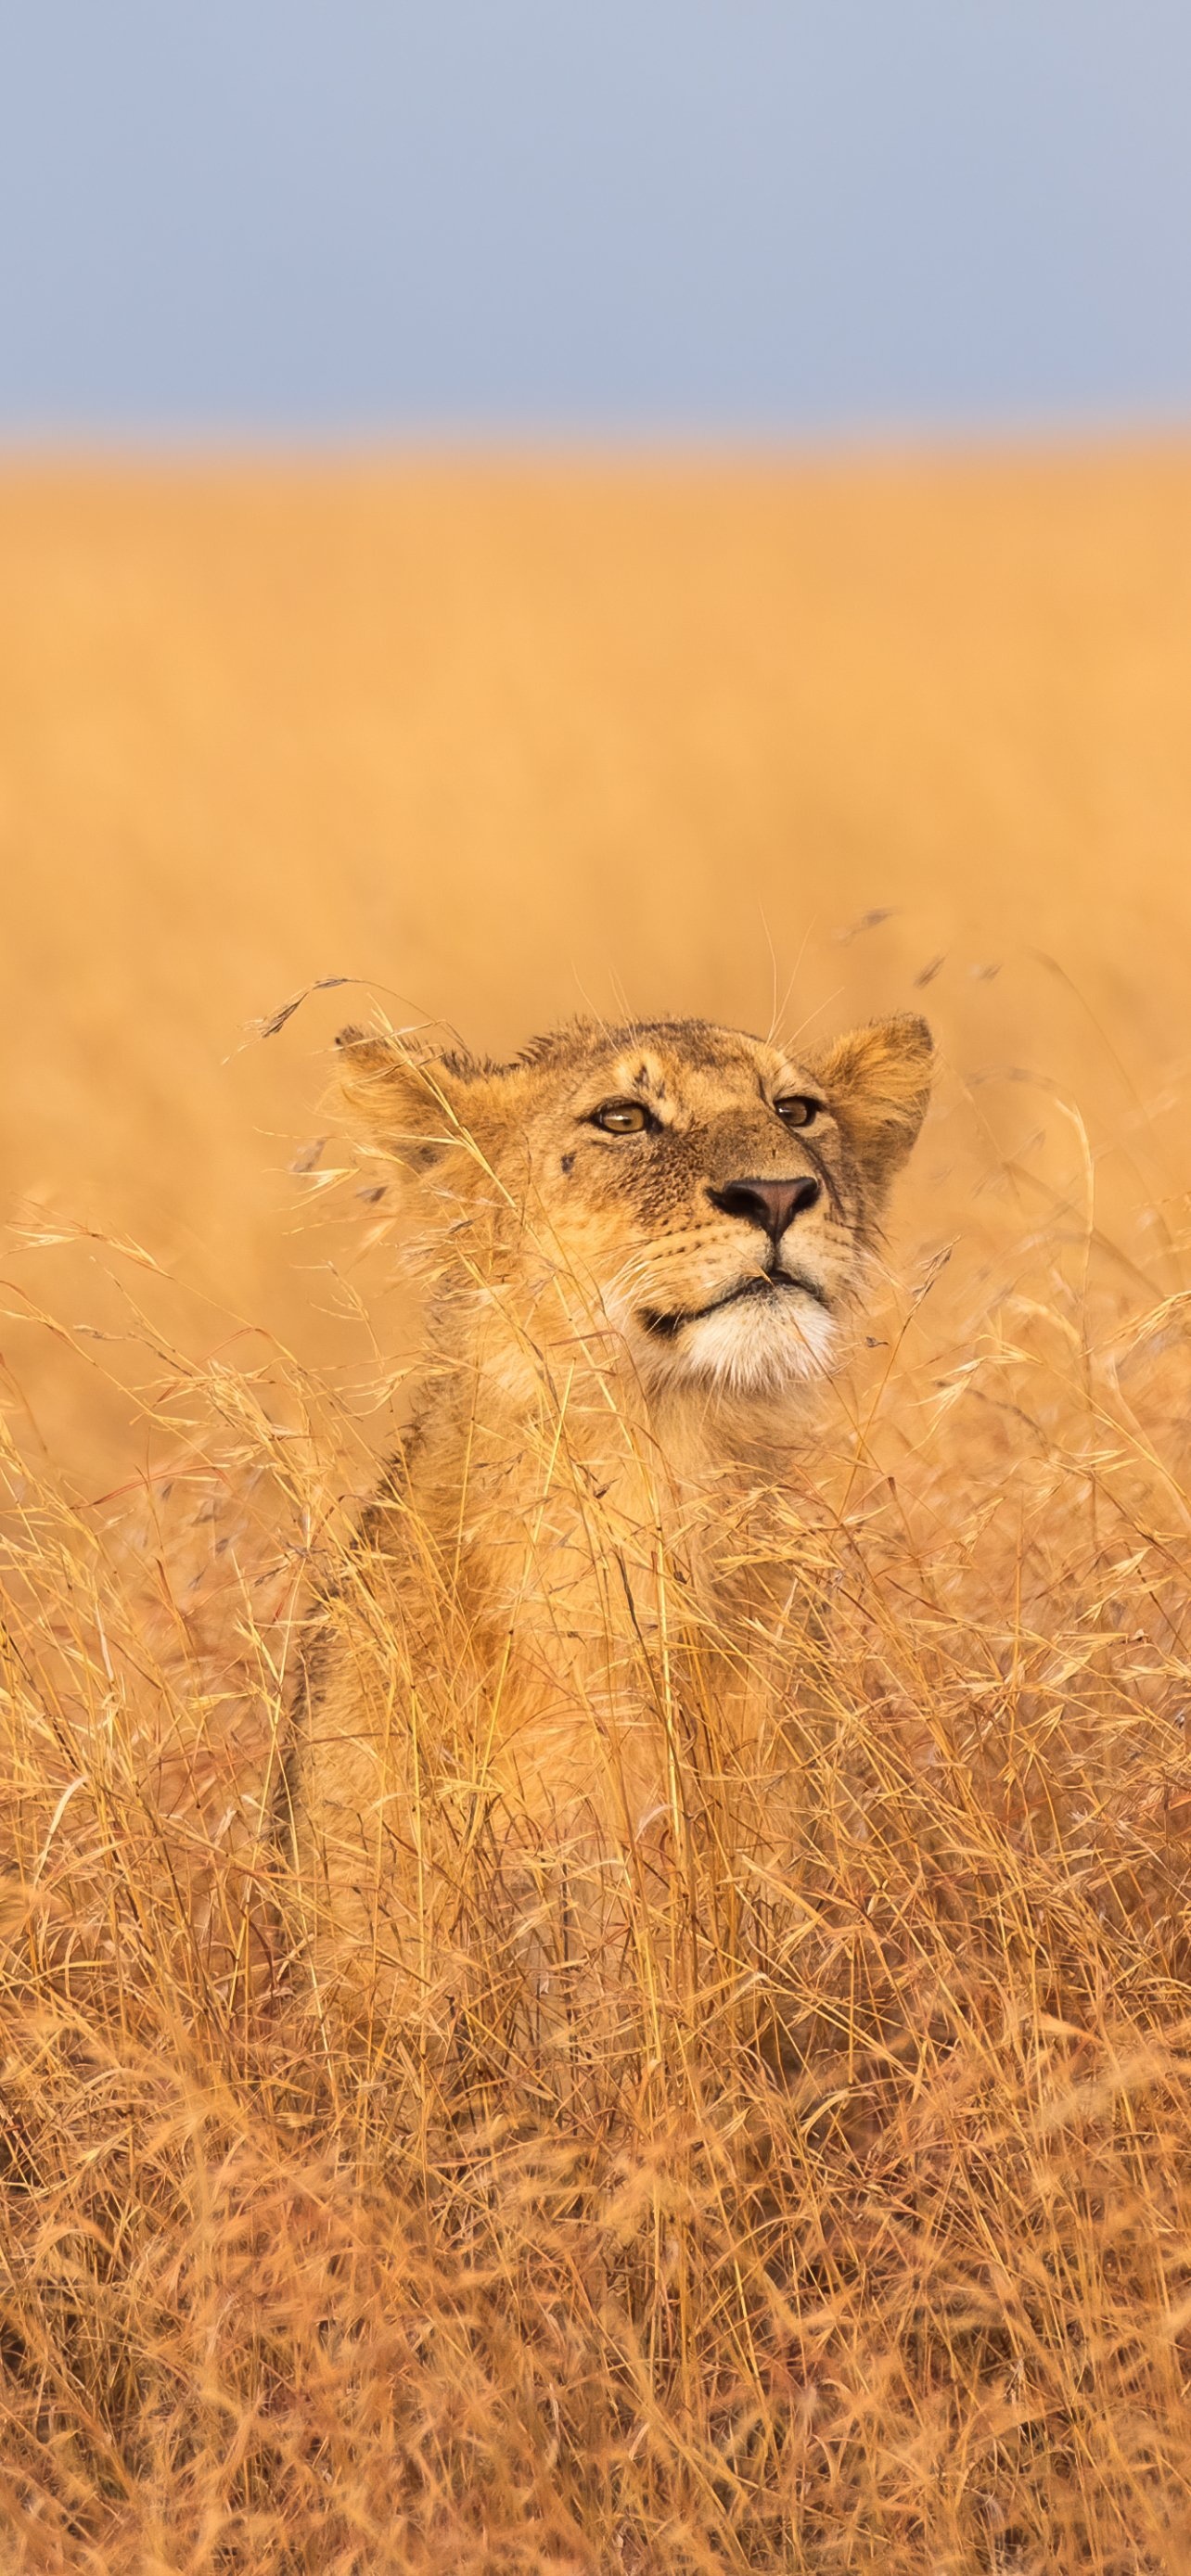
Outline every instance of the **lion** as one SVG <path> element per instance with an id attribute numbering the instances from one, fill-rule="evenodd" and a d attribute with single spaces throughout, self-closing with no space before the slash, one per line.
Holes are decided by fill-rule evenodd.
<path id="1" fill-rule="evenodd" d="M 817 1392 L 840 1361 L 882 1243 L 883 1212 L 928 1107 L 933 1041 L 921 1018 L 883 1019 L 805 1053 L 697 1019 L 567 1024 L 502 1064 L 424 1050 L 397 1034 L 345 1029 L 337 1043 L 344 1098 L 365 1149 L 402 1188 L 409 1233 L 430 1273 L 424 1345 L 407 1426 L 335 1584 L 328 1583 L 313 1622 L 283 1765 L 279 1816 L 301 1886 L 302 1946 L 323 2010 L 349 1999 L 390 2028 L 458 1987 L 468 1911 L 503 1903 L 510 1957 L 555 1910 L 555 1956 L 582 1915 L 624 1928 L 625 1892 L 688 1836 L 693 1815 L 748 1777 L 761 1801 L 773 1764 L 750 1690 L 726 1680 L 751 1617 L 746 1570 L 764 1554 L 755 1524 Z"/>

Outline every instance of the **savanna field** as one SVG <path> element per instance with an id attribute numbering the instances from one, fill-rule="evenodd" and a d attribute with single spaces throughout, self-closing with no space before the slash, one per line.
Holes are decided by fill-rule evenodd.
<path id="1" fill-rule="evenodd" d="M 1191 455 L 1174 448 L 956 460 L 5 466 L 0 478 L 1 1567 L 0 2567 L 134 2576 L 699 2576 L 717 2570 L 913 2576 L 1161 2576 L 1191 2568 L 1191 1611 Z M 504 1053 L 571 1012 L 692 1014 L 824 1038 L 877 1011 L 926 1011 L 941 1049 L 935 1104 L 893 1212 L 887 1270 L 783 1507 L 804 1625 L 789 1641 L 790 1824 L 729 1793 L 710 1703 L 675 1794 L 684 1819 L 592 2004 L 570 1958 L 541 2014 L 490 1856 L 426 1821 L 428 1963 L 421 2009 L 345 2043 L 294 1966 L 285 1875 L 265 1818 L 316 1568 L 351 1569 L 350 1533 L 400 1418 L 418 1324 L 397 1194 L 357 1161 L 328 1095 L 333 1031 L 378 1011 Z"/>

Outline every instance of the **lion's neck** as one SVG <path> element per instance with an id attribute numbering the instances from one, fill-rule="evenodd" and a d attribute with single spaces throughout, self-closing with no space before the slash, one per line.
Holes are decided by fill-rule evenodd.
<path id="1" fill-rule="evenodd" d="M 639 1561 L 675 1551 L 696 1572 L 724 1519 L 738 1524 L 753 1498 L 787 1483 L 800 1426 L 759 1402 L 752 1408 L 701 1391 L 653 1397 L 627 1371 L 577 1345 L 543 1353 L 493 1333 L 461 1361 L 442 1351 L 419 1392 L 417 1442 L 409 1463 L 412 1495 L 441 1541 L 450 1541 L 454 1562 L 518 1564 L 517 1595 L 531 1618 L 531 1604 L 554 1579 L 553 1557 L 565 1556 L 568 1586 L 576 1580 L 576 1565 L 613 1547 Z"/>
<path id="2" fill-rule="evenodd" d="M 738 1627 L 753 1672 L 756 1636 L 789 1577 L 757 1591 L 761 1555 L 785 1556 L 767 1544 L 765 1525 L 775 1498 L 775 1452 L 759 1425 L 729 1421 L 711 1405 L 651 1407 L 641 1390 L 576 1354 L 546 1368 L 490 1344 L 458 1364 L 444 1357 L 423 1383 L 416 1435 L 408 1450 L 407 1490 L 418 1582 L 436 1562 L 446 1579 L 445 1615 L 459 1621 L 459 1653 L 484 1675 L 483 1691 L 513 1732 L 517 1794 L 535 1812 L 603 1812 L 611 1747 L 627 1814 L 646 1816 L 660 1793 L 658 1711 L 682 1693 L 686 1659 L 697 1636 L 705 1665 Z"/>

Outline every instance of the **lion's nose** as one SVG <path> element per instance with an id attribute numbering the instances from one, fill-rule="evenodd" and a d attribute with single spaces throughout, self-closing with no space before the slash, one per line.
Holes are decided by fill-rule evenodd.
<path id="1" fill-rule="evenodd" d="M 806 1175 L 791 1179 L 745 1179 L 728 1184 L 722 1189 L 710 1189 L 708 1194 L 713 1205 L 726 1215 L 739 1217 L 762 1228 L 776 1246 L 795 1217 L 814 1206 L 821 1194 L 821 1184 L 813 1176 Z"/>

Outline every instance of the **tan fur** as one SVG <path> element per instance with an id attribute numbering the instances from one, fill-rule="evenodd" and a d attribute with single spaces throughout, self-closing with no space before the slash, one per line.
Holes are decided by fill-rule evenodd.
<path id="1" fill-rule="evenodd" d="M 698 1769 L 696 1692 L 683 1679 L 724 1649 L 750 1508 L 838 1351 L 876 1250 L 888 1187 L 912 1146 L 928 1100 L 931 1042 L 919 1019 L 876 1023 L 806 1057 L 701 1021 L 565 1028 L 500 1068 L 455 1056 L 421 1059 L 402 1039 L 345 1031 L 339 1045 L 348 1107 L 370 1149 L 405 1180 L 411 1226 L 433 1268 L 425 1352 L 410 1427 L 317 1624 L 286 1772 L 285 1809 L 299 1860 L 310 1948 L 321 1990 L 400 1991 L 433 1981 L 452 1865 L 461 1890 L 482 1853 L 517 1851 L 522 1897 L 534 1855 L 610 1873 L 633 1866 L 661 1821 L 677 1832 Z M 736 1204 L 749 1183 L 818 1193 L 775 1238 Z M 635 1103 L 650 1124 L 624 1135 L 592 1122 Z"/>

